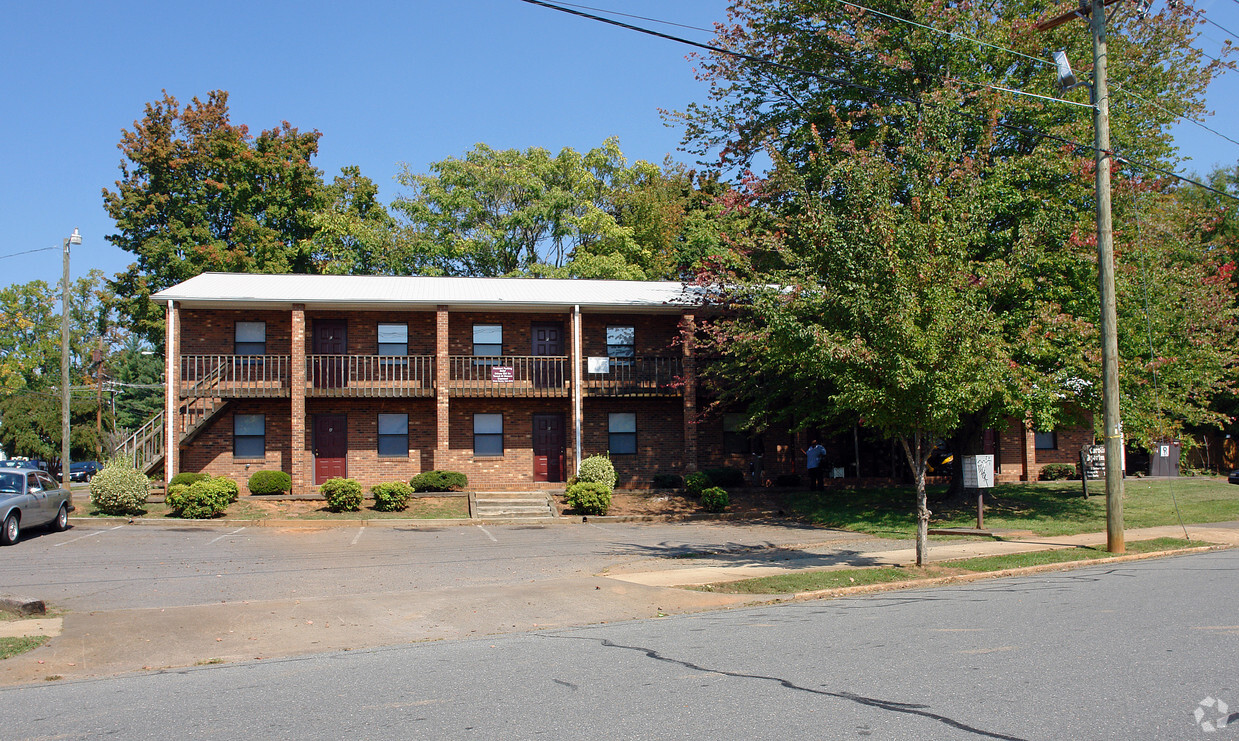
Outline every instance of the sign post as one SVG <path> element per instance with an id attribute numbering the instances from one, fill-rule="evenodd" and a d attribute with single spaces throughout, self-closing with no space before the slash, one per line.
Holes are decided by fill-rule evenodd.
<path id="1" fill-rule="evenodd" d="M 970 455 L 963 457 L 964 488 L 973 488 L 977 489 L 977 530 L 984 530 L 983 517 L 983 502 L 984 490 L 994 486 L 994 455 Z"/>

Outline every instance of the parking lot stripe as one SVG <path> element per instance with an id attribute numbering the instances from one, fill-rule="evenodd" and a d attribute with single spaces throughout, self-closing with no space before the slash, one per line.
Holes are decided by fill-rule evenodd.
<path id="1" fill-rule="evenodd" d="M 365 526 L 361 526 L 355 536 L 351 542 L 349 546 L 356 545 L 365 529 Z"/>
<path id="2" fill-rule="evenodd" d="M 125 525 L 118 525 L 107 530 L 102 530 L 91 533 L 72 539 L 72 540 L 54 544 L 53 547 L 57 547 L 101 534 L 108 531 L 119 529 Z"/>
<path id="3" fill-rule="evenodd" d="M 487 530 L 481 525 L 476 526 L 483 532 L 494 542 L 498 542 L 496 538 Z"/>
<path id="4" fill-rule="evenodd" d="M 228 533 L 219 536 L 212 540 L 207 543 L 207 545 L 211 545 L 218 541 L 236 534 L 247 528 L 243 527 Z"/>

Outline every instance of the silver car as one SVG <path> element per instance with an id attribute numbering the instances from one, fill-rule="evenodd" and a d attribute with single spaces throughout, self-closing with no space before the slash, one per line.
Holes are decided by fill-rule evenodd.
<path id="1" fill-rule="evenodd" d="M 74 509 L 71 492 L 61 487 L 44 471 L 28 468 L 0 468 L 0 545 L 11 545 L 17 542 L 22 528 L 49 524 L 54 530 L 61 531 L 68 529 L 68 516 Z"/>

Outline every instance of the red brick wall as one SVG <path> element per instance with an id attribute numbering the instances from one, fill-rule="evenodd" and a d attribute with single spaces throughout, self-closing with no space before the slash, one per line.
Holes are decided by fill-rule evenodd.
<path id="1" fill-rule="evenodd" d="M 314 323 L 316 319 L 341 319 L 346 321 L 347 355 L 378 355 L 377 328 L 379 323 L 406 323 L 408 327 L 408 355 L 435 355 L 435 311 L 397 312 L 344 312 L 306 311 L 306 343 L 307 353 L 314 354 Z"/>
<path id="2" fill-rule="evenodd" d="M 699 468 L 730 467 L 736 468 L 748 474 L 752 459 L 751 455 L 725 453 L 722 415 L 711 415 L 697 423 L 698 455 Z M 780 474 L 799 473 L 797 465 L 803 466 L 803 454 L 798 451 L 795 434 L 785 429 L 772 428 L 755 436 L 763 443 L 764 451 L 762 465 L 763 478 L 772 478 Z"/>
<path id="3" fill-rule="evenodd" d="M 238 321 L 262 321 L 266 323 L 266 353 L 273 355 L 288 355 L 291 351 L 291 311 L 259 310 L 250 311 L 179 309 L 181 324 L 180 350 L 182 355 L 234 354 L 235 342 L 235 326 Z"/>
<path id="4" fill-rule="evenodd" d="M 233 402 L 214 419 L 183 451 L 179 472 L 207 472 L 214 476 L 231 478 L 240 485 L 242 493 L 248 493 L 246 487 L 249 476 L 259 470 L 281 470 L 291 475 L 290 418 L 287 401 L 276 399 L 247 399 Z M 234 414 L 265 414 L 266 453 L 263 459 L 233 459 L 233 418 Z"/>
<path id="5" fill-rule="evenodd" d="M 679 356 L 680 348 L 673 342 L 680 336 L 678 327 L 680 319 L 678 315 L 604 314 L 582 314 L 582 335 L 583 353 L 585 357 L 606 355 L 606 326 L 632 326 L 634 330 L 635 352 L 636 356 Z"/>
<path id="6" fill-rule="evenodd" d="M 497 324 L 503 327 L 502 345 L 503 355 L 528 356 L 533 355 L 531 325 L 537 323 L 557 323 L 563 326 L 563 354 L 568 355 L 571 349 L 571 313 L 532 313 L 526 314 L 491 312 L 452 312 L 449 316 L 449 355 L 473 355 L 473 324 Z"/>
<path id="7" fill-rule="evenodd" d="M 670 473 L 682 475 L 684 471 L 684 449 L 682 404 L 679 398 L 604 398 L 583 400 L 582 437 L 582 456 L 586 457 L 607 452 L 609 444 L 609 413 L 636 413 L 637 453 L 620 455 L 612 453 L 610 457 L 617 473 L 617 487 L 649 487 L 655 473 Z"/>
<path id="8" fill-rule="evenodd" d="M 565 478 L 576 470 L 572 460 L 573 432 L 568 426 L 570 419 L 570 399 L 484 398 L 452 398 L 449 416 L 449 449 L 435 459 L 435 468 L 459 471 L 467 474 L 470 488 L 483 490 L 515 486 L 525 488 L 534 487 L 532 440 L 532 414 L 563 414 L 565 428 Z M 504 425 L 504 454 L 500 457 L 474 457 L 473 452 L 473 414 L 502 413 Z M 545 485 L 551 487 L 563 487 L 562 483 Z"/>

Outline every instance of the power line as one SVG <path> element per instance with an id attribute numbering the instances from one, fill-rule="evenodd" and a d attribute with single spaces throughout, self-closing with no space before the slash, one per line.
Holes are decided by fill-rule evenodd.
<path id="1" fill-rule="evenodd" d="M 1169 0 L 1168 5 L 1171 7 L 1180 7 L 1207 23 L 1211 24 L 1229 35 L 1239 41 L 1239 37 L 1233 32 L 1208 18 L 1203 11 L 1190 6 L 1180 0 Z"/>
<path id="2" fill-rule="evenodd" d="M 690 25 L 643 16 L 629 14 L 607 9 L 588 6 L 565 2 L 559 3 L 565 6 L 605 13 L 611 15 L 649 21 L 655 23 L 692 30 L 702 31 L 708 33 L 714 33 L 715 29 Z"/>
<path id="3" fill-rule="evenodd" d="M 712 52 L 722 54 L 816 79 L 914 105 L 941 107 L 913 97 L 798 68 L 793 66 L 748 54 L 694 41 L 568 8 L 539 0 L 519 0 L 522 2 L 573 15 Z M 1186 183 L 1192 184 L 1223 197 L 1239 202 L 1239 197 L 1211 187 L 1168 170 L 1122 156 L 1111 150 L 1108 154 L 1129 165 L 1159 173 Z M 996 126 L 1007 130 L 1031 135 L 1096 153 L 1096 147 L 1029 127 L 995 121 Z"/>
<path id="4" fill-rule="evenodd" d="M 0 259 L 4 259 L 37 252 L 62 249 L 59 247 L 47 247 L 45 248 L 39 248 L 11 254 L 0 256 Z"/>

